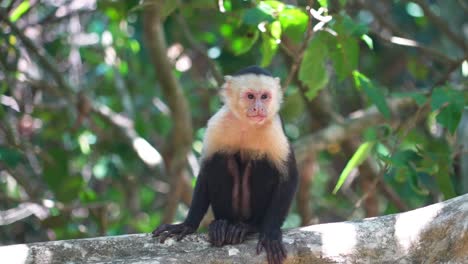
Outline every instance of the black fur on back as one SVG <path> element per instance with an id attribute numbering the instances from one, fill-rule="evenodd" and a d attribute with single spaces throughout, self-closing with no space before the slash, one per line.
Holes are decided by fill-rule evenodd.
<path id="1" fill-rule="evenodd" d="M 272 77 L 272 74 L 268 71 L 267 70 L 255 65 L 253 65 L 240 70 L 237 72 L 233 74 L 233 76 L 237 76 L 249 74 L 263 75 Z"/>

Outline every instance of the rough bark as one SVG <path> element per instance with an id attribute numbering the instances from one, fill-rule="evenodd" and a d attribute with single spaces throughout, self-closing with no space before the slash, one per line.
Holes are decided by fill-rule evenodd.
<path id="1" fill-rule="evenodd" d="M 468 194 L 447 201 L 404 213 L 346 222 L 315 225 L 286 231 L 283 238 L 288 252 L 287 263 L 468 263 Z M 4 264 L 13 263 L 79 263 L 83 262 L 94 263 L 265 263 L 265 254 L 256 255 L 255 251 L 256 239 L 252 238 L 240 245 L 215 248 L 206 243 L 206 234 L 190 235 L 179 242 L 169 239 L 162 245 L 148 234 L 130 235 L 16 245 L 0 247 L 0 255 Z"/>

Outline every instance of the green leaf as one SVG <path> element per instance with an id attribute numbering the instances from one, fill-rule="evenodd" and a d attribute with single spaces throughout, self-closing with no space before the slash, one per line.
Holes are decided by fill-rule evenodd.
<path id="1" fill-rule="evenodd" d="M 369 99 L 375 104 L 379 111 L 383 114 L 385 118 L 389 119 L 391 116 L 391 112 L 389 108 L 385 99 L 385 96 L 381 89 L 375 86 L 370 79 L 369 79 L 364 75 L 358 71 L 354 71 L 353 73 L 355 84 L 357 88 L 362 88 Z"/>
<path id="2" fill-rule="evenodd" d="M 320 36 L 324 36 L 320 33 L 309 43 L 309 45 L 306 50 L 302 61 L 300 66 L 299 73 L 299 79 L 307 85 L 308 89 L 306 93 L 307 99 L 312 100 L 317 95 L 319 91 L 325 87 L 329 80 L 329 77 L 325 66 L 326 60 L 328 56 L 327 48 L 324 42 Z"/>
<path id="3" fill-rule="evenodd" d="M 44 160 L 43 167 L 43 171 L 44 179 L 53 192 L 56 194 L 61 191 L 62 185 L 67 181 L 69 177 L 68 166 L 68 153 L 63 149 L 57 146 L 55 147 L 51 147 L 48 151 L 49 159 Z"/>
<path id="4" fill-rule="evenodd" d="M 332 194 L 336 194 L 337 192 L 341 187 L 344 183 L 346 179 L 354 168 L 355 168 L 362 164 L 367 158 L 371 152 L 371 151 L 376 143 L 375 141 L 368 141 L 361 144 L 347 164 L 341 174 L 335 187 Z"/>
<path id="5" fill-rule="evenodd" d="M 22 154 L 18 151 L 14 149 L 9 148 L 2 146 L 0 146 L 0 163 L 3 163 L 12 168 L 16 167 L 17 164 L 21 162 L 23 158 Z"/>
<path id="6" fill-rule="evenodd" d="M 445 199 L 449 199 L 455 197 L 456 195 L 454 187 L 450 177 L 451 171 L 451 165 L 453 165 L 449 162 L 441 162 L 437 165 L 439 165 L 439 169 L 437 173 L 435 173 L 435 176 L 437 184 L 439 188 L 443 194 Z"/>
<path id="7" fill-rule="evenodd" d="M 431 99 L 431 104 L 432 110 L 440 110 L 436 118 L 437 122 L 449 130 L 453 134 L 456 130 L 461 119 L 463 108 L 464 110 L 464 96 L 462 92 L 453 89 L 449 87 L 445 87 L 436 89 L 432 94 Z"/>
<path id="8" fill-rule="evenodd" d="M 286 96 L 285 97 L 284 101 L 281 108 L 281 116 L 286 122 L 290 122 L 295 119 L 302 115 L 304 112 L 305 107 L 303 99 L 300 93 L 297 89 L 293 89 L 289 88 L 290 92 L 292 89 L 292 92 Z"/>
<path id="9" fill-rule="evenodd" d="M 338 34 L 338 36 L 346 37 L 356 37 L 360 38 L 360 37 L 368 32 L 368 28 L 366 24 L 362 23 L 358 23 L 353 20 L 353 19 L 346 15 L 344 15 L 336 17 L 336 22 L 333 27 L 333 28 Z"/>
<path id="10" fill-rule="evenodd" d="M 162 10 L 162 17 L 165 18 L 172 14 L 178 7 L 180 2 L 178 1 L 164 1 L 163 7 Z"/>
<path id="11" fill-rule="evenodd" d="M 28 0 L 24 1 L 15 8 L 15 10 L 11 13 L 10 17 L 10 21 L 13 22 L 17 21 L 30 7 L 30 4 Z"/>
<path id="12" fill-rule="evenodd" d="M 418 162 L 422 160 L 422 157 L 416 152 L 412 150 L 406 149 L 408 150 L 401 150 L 394 153 L 390 159 L 393 166 L 402 167 L 407 166 L 411 163 Z"/>
<path id="13" fill-rule="evenodd" d="M 369 48 L 369 49 L 373 50 L 374 47 L 373 40 L 369 35 L 365 34 L 364 33 L 361 37 L 361 38 L 366 44 Z"/>
<path id="14" fill-rule="evenodd" d="M 449 104 L 449 105 L 443 108 L 438 114 L 436 118 L 437 122 L 446 128 L 453 134 L 454 134 L 457 128 L 462 116 L 462 112 L 463 108 L 461 108 L 461 109 L 454 104 Z"/>
<path id="15" fill-rule="evenodd" d="M 260 2 L 260 4 L 256 7 L 248 9 L 245 13 L 243 17 L 243 22 L 244 24 L 257 26 L 259 23 L 264 22 L 271 22 L 275 21 L 275 19 L 272 14 L 276 11 L 272 8 L 272 7 L 264 3 Z"/>
<path id="16" fill-rule="evenodd" d="M 328 6 L 328 0 L 318 0 L 318 4 L 319 3 L 321 7 L 323 7 L 327 8 Z"/>
<path id="17" fill-rule="evenodd" d="M 340 81 L 343 80 L 355 70 L 356 70 L 358 66 L 359 56 L 359 47 L 358 43 L 354 38 L 350 37 L 342 37 L 338 36 L 336 46 L 331 49 L 330 56 L 332 60 L 334 67 Z"/>
<path id="18" fill-rule="evenodd" d="M 70 177 L 64 181 L 58 189 L 54 190 L 57 199 L 63 202 L 70 202 L 78 198 L 81 190 L 84 185 L 84 180 L 80 177 L 76 176 L 74 177 Z"/>
<path id="19" fill-rule="evenodd" d="M 295 8 L 286 8 L 281 11 L 278 18 L 281 24 L 284 34 L 295 42 L 298 43 L 303 40 L 304 34 L 307 28 L 308 16 L 302 10 Z"/>
<path id="20" fill-rule="evenodd" d="M 417 92 L 406 92 L 404 93 L 393 93 L 392 95 L 398 98 L 402 98 L 409 97 L 413 99 L 418 105 L 419 106 L 421 106 L 425 104 L 427 100 L 427 98 L 423 93 Z"/>
<path id="21" fill-rule="evenodd" d="M 432 174 L 435 179 L 437 186 L 444 196 L 447 199 L 455 196 L 455 189 L 452 181 L 453 165 L 453 152 L 452 148 L 449 143 L 448 145 L 446 140 L 442 139 L 434 140 L 429 144 L 425 150 L 425 156 L 426 160 L 421 165 L 422 169 Z M 430 167 L 435 166 L 435 170 Z"/>
<path id="22" fill-rule="evenodd" d="M 261 4 L 265 4 L 269 6 L 275 10 L 275 11 L 279 11 L 285 8 L 285 4 L 280 1 L 270 0 L 265 0 L 267 1 L 262 1 Z"/>
<path id="23" fill-rule="evenodd" d="M 445 104 L 449 102 L 450 102 L 450 96 L 448 92 L 444 89 L 442 88 L 438 88 L 434 90 L 431 96 L 431 106 L 432 110 L 436 110 L 440 108 Z"/>
<path id="24" fill-rule="evenodd" d="M 261 48 L 262 56 L 261 66 L 264 67 L 268 66 L 270 64 L 278 49 L 279 41 L 281 37 L 281 25 L 278 20 L 269 25 L 267 29 L 270 33 L 263 33 L 262 36 L 262 44 L 260 48 Z"/>
<path id="25" fill-rule="evenodd" d="M 249 51 L 256 42 L 258 38 L 259 34 L 258 31 L 254 31 L 244 36 L 238 36 L 233 39 L 231 43 L 231 48 L 234 54 L 236 55 L 240 55 L 245 53 Z"/>

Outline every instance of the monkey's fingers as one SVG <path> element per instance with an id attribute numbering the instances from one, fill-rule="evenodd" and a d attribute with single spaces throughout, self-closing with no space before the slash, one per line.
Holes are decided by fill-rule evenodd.
<path id="1" fill-rule="evenodd" d="M 211 243 L 213 245 L 218 247 L 223 245 L 225 241 L 226 235 L 226 230 L 228 225 L 226 220 L 214 220 L 209 226 L 209 239 Z"/>
<path id="2" fill-rule="evenodd" d="M 236 230 L 235 225 L 229 225 L 226 230 L 226 238 L 225 240 L 226 244 L 232 244 L 234 241 L 235 234 Z"/>
<path id="3" fill-rule="evenodd" d="M 256 251 L 257 255 L 261 253 L 262 252 L 264 247 L 263 243 L 263 239 L 260 239 L 257 244 Z"/>
<path id="4" fill-rule="evenodd" d="M 243 228 L 240 233 L 239 236 L 239 243 L 243 243 L 241 242 L 245 241 L 247 234 L 249 230 L 248 228 Z"/>
<path id="5" fill-rule="evenodd" d="M 243 241 L 242 234 L 244 232 L 247 230 L 247 226 L 244 224 L 241 223 L 234 226 L 234 230 L 232 240 L 232 244 L 238 244 L 242 242 Z"/>
<path id="6" fill-rule="evenodd" d="M 160 242 L 161 244 L 164 243 L 167 238 L 173 236 L 173 233 L 169 232 L 163 232 L 165 233 L 161 233 L 160 236 Z"/>
<path id="7" fill-rule="evenodd" d="M 182 240 L 185 236 L 194 232 L 194 231 L 191 227 L 187 226 L 183 226 L 181 231 L 179 235 L 178 234 L 176 240 L 178 241 Z"/>
<path id="8" fill-rule="evenodd" d="M 170 225 L 168 224 L 163 224 L 161 225 L 153 231 L 152 232 L 152 236 L 155 237 L 159 236 L 162 233 L 168 230 Z"/>
<path id="9" fill-rule="evenodd" d="M 275 240 L 268 240 L 266 241 L 265 242 L 265 250 L 267 255 L 267 259 L 269 264 L 279 264 L 283 263 L 284 259 L 286 259 L 287 255 L 286 256 L 286 251 L 281 241 Z"/>

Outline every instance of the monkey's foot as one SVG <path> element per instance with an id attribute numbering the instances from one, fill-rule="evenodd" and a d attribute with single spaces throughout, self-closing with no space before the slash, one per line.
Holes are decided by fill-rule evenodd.
<path id="1" fill-rule="evenodd" d="M 285 259 L 286 259 L 287 255 L 287 253 L 281 240 L 271 239 L 264 237 L 259 238 L 259 240 L 257 246 L 257 254 L 261 253 L 264 248 L 267 256 L 268 264 L 282 264 Z"/>
<path id="2" fill-rule="evenodd" d="M 209 240 L 212 245 L 219 247 L 225 244 L 226 234 L 229 225 L 227 221 L 225 220 L 215 220 L 210 223 L 210 224 L 208 228 L 209 230 L 208 229 Z"/>
<path id="3" fill-rule="evenodd" d="M 232 224 L 228 227 L 226 235 L 225 244 L 238 244 L 244 242 L 248 234 L 253 233 L 254 231 L 254 227 L 253 229 L 250 225 L 243 223 L 235 223 L 237 224 Z"/>
<path id="4" fill-rule="evenodd" d="M 169 224 L 165 224 L 161 225 L 152 232 L 153 237 L 160 237 L 160 243 L 164 243 L 165 240 L 169 237 L 176 236 L 176 240 L 179 241 L 188 234 L 194 233 L 196 229 L 184 223 L 180 223 L 182 224 L 175 224 L 173 225 Z"/>
<path id="5" fill-rule="evenodd" d="M 209 229 L 208 233 L 209 237 L 209 240 L 211 244 L 218 247 L 222 246 L 226 244 L 237 244 L 241 243 L 246 240 L 247 235 L 255 232 L 255 228 L 250 225 L 244 223 L 240 223 L 232 224 L 225 220 L 215 220 L 209 224 Z"/>

